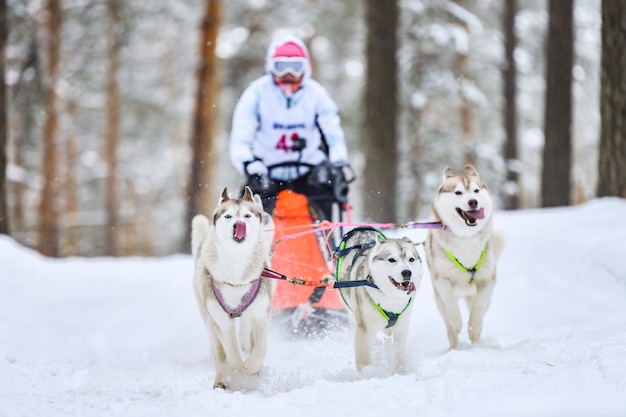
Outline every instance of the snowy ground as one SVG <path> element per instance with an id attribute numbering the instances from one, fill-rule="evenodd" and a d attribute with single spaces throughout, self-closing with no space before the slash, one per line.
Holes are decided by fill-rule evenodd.
<path id="1" fill-rule="evenodd" d="M 388 344 L 382 337 L 377 347 L 377 363 L 360 374 L 355 371 L 350 330 L 312 341 L 289 341 L 273 331 L 263 374 L 241 383 L 240 392 L 212 391 L 213 371 L 209 341 L 198 314 L 191 287 L 192 263 L 189 256 L 176 256 L 159 259 L 46 259 L 0 236 L 0 417 L 29 416 L 256 416 L 374 416 L 626 416 L 626 200 L 604 199 L 573 208 L 496 213 L 496 227 L 506 235 L 507 244 L 499 265 L 499 279 L 484 327 L 482 343 L 471 346 L 464 329 L 459 350 L 449 352 L 443 324 L 434 304 L 430 279 L 426 276 L 418 289 L 408 347 L 410 368 L 406 375 L 393 375 L 384 359 Z M 410 232 L 417 241 L 425 237 L 421 232 Z"/>

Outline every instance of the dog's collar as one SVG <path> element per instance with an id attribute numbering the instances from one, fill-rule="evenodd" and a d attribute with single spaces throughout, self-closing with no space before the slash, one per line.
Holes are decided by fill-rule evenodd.
<path id="1" fill-rule="evenodd" d="M 249 291 L 243 296 L 240 304 L 236 308 L 232 308 L 224 302 L 224 299 L 222 294 L 216 286 L 215 284 L 215 280 L 211 278 L 211 283 L 213 291 L 215 295 L 216 299 L 224 311 L 232 318 L 240 317 L 243 312 L 247 309 L 257 296 L 260 286 L 260 278 L 251 282 L 251 287 Z"/>
<path id="2" fill-rule="evenodd" d="M 471 274 L 469 281 L 470 284 L 472 284 L 474 280 L 474 276 L 477 270 L 479 269 L 483 262 L 487 251 L 487 245 L 485 245 L 482 252 L 478 262 L 474 266 L 470 268 L 465 267 L 451 252 L 445 249 L 444 250 L 447 255 L 456 266 L 463 271 Z"/>

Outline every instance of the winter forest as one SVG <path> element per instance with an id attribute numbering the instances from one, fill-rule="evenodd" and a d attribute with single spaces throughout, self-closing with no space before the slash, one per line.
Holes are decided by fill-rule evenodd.
<path id="1" fill-rule="evenodd" d="M 286 31 L 303 38 L 312 54 L 314 77 L 327 88 L 338 105 L 349 148 L 350 162 L 358 177 L 349 191 L 355 220 L 403 222 L 426 218 L 445 165 L 458 170 L 467 162 L 474 163 L 496 197 L 499 209 L 519 209 L 578 204 L 606 194 L 626 199 L 626 33 L 626 3 L 619 0 L 343 0 L 162 0 L 140 1 L 104 0 L 0 0 L 0 69 L 5 83 L 0 83 L 0 231 L 48 256 L 158 256 L 185 251 L 191 215 L 212 211 L 223 186 L 238 190 L 245 180 L 230 163 L 227 152 L 233 107 L 247 84 L 262 74 L 266 49 L 273 35 Z"/>

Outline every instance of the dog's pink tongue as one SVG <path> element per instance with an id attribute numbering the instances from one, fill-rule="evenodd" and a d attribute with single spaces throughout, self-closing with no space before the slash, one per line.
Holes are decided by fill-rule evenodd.
<path id="1" fill-rule="evenodd" d="M 474 210 L 465 212 L 466 216 L 475 219 L 483 219 L 484 217 L 484 210 L 485 209 L 481 208 L 478 210 Z"/>
<path id="2" fill-rule="evenodd" d="M 239 240 L 237 241 L 243 240 L 246 236 L 246 223 L 242 221 L 236 221 L 234 228 L 234 239 Z"/>

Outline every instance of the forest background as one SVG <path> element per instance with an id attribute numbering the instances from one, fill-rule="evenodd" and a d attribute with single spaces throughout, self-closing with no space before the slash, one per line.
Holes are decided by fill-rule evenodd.
<path id="1" fill-rule="evenodd" d="M 232 111 L 241 92 L 254 79 L 262 75 L 265 51 L 272 37 L 285 30 L 304 39 L 312 54 L 313 74 L 329 91 L 338 104 L 350 152 L 350 162 L 358 176 L 349 193 L 355 219 L 380 222 L 403 222 L 425 218 L 445 165 L 460 170 L 467 161 L 475 164 L 503 210 L 574 204 L 605 194 L 626 198 L 626 161 L 624 57 L 626 7 L 620 0 L 455 0 L 343 0 L 167 0 L 133 1 L 111 0 L 0 0 L 3 88 L 1 92 L 0 157 L 0 231 L 49 256 L 163 255 L 186 250 L 190 217 L 197 212 L 211 212 L 223 186 L 236 191 L 245 180 L 231 166 L 227 151 Z M 602 50 L 607 44 L 619 52 L 612 56 Z M 609 88 L 612 78 L 621 88 Z"/>

